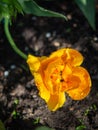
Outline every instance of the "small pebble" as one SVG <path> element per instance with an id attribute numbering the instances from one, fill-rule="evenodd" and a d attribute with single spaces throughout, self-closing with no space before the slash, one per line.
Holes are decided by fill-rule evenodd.
<path id="1" fill-rule="evenodd" d="M 98 41 L 98 37 L 94 37 L 94 39 L 93 37 L 94 41 Z"/>
<path id="2" fill-rule="evenodd" d="M 54 46 L 59 47 L 60 45 L 60 43 L 55 41 L 53 44 Z"/>
<path id="3" fill-rule="evenodd" d="M 9 71 L 5 71 L 4 74 L 5 78 L 6 77 L 9 75 Z"/>
<path id="4" fill-rule="evenodd" d="M 70 21 L 72 19 L 72 15 L 68 14 L 67 17 Z"/>
<path id="5" fill-rule="evenodd" d="M 16 67 L 16 65 L 12 65 L 11 64 L 10 69 L 15 69 Z"/>
<path id="6" fill-rule="evenodd" d="M 4 73 L 4 72 L 0 70 L 0 78 L 3 77 Z"/>
<path id="7" fill-rule="evenodd" d="M 32 20 L 36 20 L 37 19 L 34 15 L 32 18 Z"/>
<path id="8" fill-rule="evenodd" d="M 37 98 L 37 95 L 33 95 L 33 98 Z"/>
<path id="9" fill-rule="evenodd" d="M 46 38 L 47 38 L 51 37 L 51 33 L 49 32 L 46 33 Z"/>
<path id="10" fill-rule="evenodd" d="M 77 27 L 77 23 L 73 23 L 73 27 L 76 28 Z"/>

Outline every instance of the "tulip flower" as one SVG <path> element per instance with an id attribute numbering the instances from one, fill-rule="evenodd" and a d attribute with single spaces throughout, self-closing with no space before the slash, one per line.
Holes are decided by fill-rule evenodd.
<path id="1" fill-rule="evenodd" d="M 78 50 L 67 48 L 63 48 L 65 49 L 60 49 L 52 53 L 50 56 L 46 57 L 47 56 L 37 57 L 32 55 L 28 55 L 27 62 L 29 66 L 31 72 L 34 77 L 36 86 L 38 87 L 40 97 L 44 99 L 48 106 L 48 107 L 51 111 L 55 111 L 59 108 L 63 106 L 63 105 L 66 101 L 66 94 L 67 94 L 74 100 L 81 100 L 85 98 L 89 93 L 91 88 L 91 79 L 89 74 L 87 70 L 84 68 L 79 65 L 81 65 L 83 61 L 83 57 L 80 52 L 76 51 Z"/>

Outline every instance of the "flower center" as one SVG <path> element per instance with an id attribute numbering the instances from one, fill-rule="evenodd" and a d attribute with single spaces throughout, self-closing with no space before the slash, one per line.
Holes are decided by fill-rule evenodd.
<path id="1" fill-rule="evenodd" d="M 57 84 L 62 83 L 60 82 L 64 82 L 64 80 L 62 76 L 62 70 L 61 70 L 57 68 L 55 68 L 53 72 L 52 72 L 50 77 L 52 82 L 52 83 Z"/>

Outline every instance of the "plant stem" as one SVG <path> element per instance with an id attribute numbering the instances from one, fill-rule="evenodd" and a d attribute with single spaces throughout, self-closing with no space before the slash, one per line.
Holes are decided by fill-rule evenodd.
<path id="1" fill-rule="evenodd" d="M 27 55 L 22 52 L 16 45 L 10 33 L 9 28 L 9 19 L 10 18 L 6 17 L 4 23 L 5 21 L 4 26 L 4 30 L 7 38 L 11 46 L 16 53 L 26 60 L 27 60 Z"/>

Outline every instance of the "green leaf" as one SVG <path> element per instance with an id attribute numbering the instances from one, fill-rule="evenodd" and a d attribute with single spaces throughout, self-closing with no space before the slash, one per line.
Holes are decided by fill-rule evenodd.
<path id="1" fill-rule="evenodd" d="M 35 1 L 31 0 L 18 0 L 18 1 L 21 5 L 25 13 L 30 14 L 32 14 L 38 16 L 42 16 L 55 17 L 63 18 L 67 20 L 67 18 L 62 14 L 52 11 L 45 9 L 37 4 Z"/>
<path id="2" fill-rule="evenodd" d="M 0 130 L 5 130 L 5 128 L 3 123 L 0 119 Z"/>
<path id="3" fill-rule="evenodd" d="M 81 126 L 77 126 L 75 130 L 84 130 L 86 127 L 83 125 L 79 125 Z"/>
<path id="4" fill-rule="evenodd" d="M 1 22 L 2 18 L 8 15 L 9 17 L 9 10 L 7 4 L 4 2 L 2 1 L 4 0 L 0 1 L 0 20 Z"/>
<path id="5" fill-rule="evenodd" d="M 91 27 L 95 30 L 95 0 L 75 0 L 76 3 L 79 7 L 88 21 Z"/>
<path id="6" fill-rule="evenodd" d="M 10 18 L 14 16 L 15 18 L 17 14 L 18 13 L 23 13 L 22 7 L 21 7 L 20 3 L 16 0 L 0 0 L 0 20 L 1 20 L 5 17 L 9 17 Z"/>

